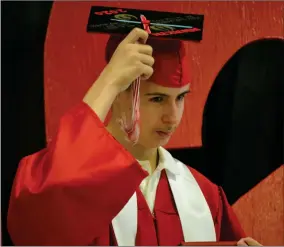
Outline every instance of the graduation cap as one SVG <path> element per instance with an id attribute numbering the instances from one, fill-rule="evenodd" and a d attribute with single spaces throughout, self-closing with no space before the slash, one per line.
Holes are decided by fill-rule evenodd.
<path id="1" fill-rule="evenodd" d="M 153 67 L 154 72 L 149 80 L 154 83 L 164 87 L 179 88 L 191 83 L 190 74 L 185 52 L 185 46 L 184 42 L 189 40 L 194 41 L 199 41 L 202 39 L 203 23 L 203 15 L 198 15 L 179 13 L 142 10 L 121 8 L 116 8 L 97 6 L 92 6 L 86 32 L 108 33 L 110 36 L 106 46 L 106 51 L 105 58 L 108 63 L 112 55 L 120 43 L 131 30 L 136 27 L 141 28 L 147 31 L 149 35 L 147 42 L 153 49 L 153 55 L 155 62 Z M 133 106 L 132 109 L 132 117 L 128 122 L 124 114 L 119 121 L 129 140 L 135 144 L 138 140 L 139 136 L 139 96 L 140 78 L 137 78 L 132 85 Z"/>
<path id="2" fill-rule="evenodd" d="M 112 34 L 127 34 L 136 27 L 142 28 L 148 32 L 150 36 L 171 39 L 199 41 L 202 40 L 203 26 L 204 17 L 203 15 L 168 12 L 155 11 L 135 9 L 93 6 L 91 8 L 87 26 L 87 32 L 105 33 Z"/>

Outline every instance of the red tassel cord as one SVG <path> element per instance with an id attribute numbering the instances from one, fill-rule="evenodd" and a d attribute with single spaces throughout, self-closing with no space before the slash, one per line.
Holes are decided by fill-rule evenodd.
<path id="1" fill-rule="evenodd" d="M 140 115 L 139 109 L 140 105 L 140 97 L 139 92 L 141 80 L 139 76 L 133 83 L 132 88 L 132 109 L 131 118 L 129 122 L 130 123 L 127 123 L 126 114 L 122 112 L 122 117 L 118 120 L 121 126 L 122 130 L 126 133 L 128 141 L 132 142 L 133 146 L 134 145 L 138 142 L 140 131 L 139 125 Z M 150 25 L 150 21 L 146 19 L 145 15 L 141 15 L 140 18 L 143 25 L 144 30 L 148 32 L 150 35 L 151 31 L 149 25 Z"/>

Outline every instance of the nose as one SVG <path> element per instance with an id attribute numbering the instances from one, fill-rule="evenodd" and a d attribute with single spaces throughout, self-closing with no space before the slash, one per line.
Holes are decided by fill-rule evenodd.
<path id="1" fill-rule="evenodd" d="M 175 103 L 170 103 L 166 105 L 165 104 L 164 112 L 162 116 L 162 121 L 165 125 L 166 124 L 173 126 L 178 124 L 179 118 L 178 120 L 179 112 L 179 106 Z"/>

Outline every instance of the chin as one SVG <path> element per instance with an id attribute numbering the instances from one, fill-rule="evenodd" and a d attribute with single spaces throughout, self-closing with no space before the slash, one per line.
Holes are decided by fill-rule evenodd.
<path id="1" fill-rule="evenodd" d="M 163 140 L 157 140 L 153 141 L 155 140 L 145 141 L 140 142 L 138 143 L 147 149 L 152 149 L 157 148 L 161 146 L 165 146 L 169 141 L 169 139 L 165 139 Z"/>
<path id="2" fill-rule="evenodd" d="M 164 146 L 169 142 L 169 138 L 168 140 L 160 141 L 159 147 L 160 146 Z"/>

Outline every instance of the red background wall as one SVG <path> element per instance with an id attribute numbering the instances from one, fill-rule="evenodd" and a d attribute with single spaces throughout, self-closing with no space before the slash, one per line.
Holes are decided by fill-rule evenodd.
<path id="1" fill-rule="evenodd" d="M 283 165 L 256 186 L 236 202 L 233 206 L 234 210 L 246 233 L 258 240 L 258 241 L 264 245 L 271 246 L 273 245 L 278 246 L 284 246 L 284 165 Z"/>
<path id="2" fill-rule="evenodd" d="M 48 30 L 45 49 L 45 79 L 46 125 L 48 140 L 52 137 L 56 129 L 60 116 L 70 107 L 80 101 L 89 87 L 95 80 L 104 66 L 104 47 L 108 35 L 86 33 L 86 29 L 90 8 L 93 4 L 106 6 L 134 8 L 176 12 L 204 14 L 205 16 L 203 41 L 199 43 L 187 42 L 187 51 L 190 55 L 189 60 L 194 79 L 193 89 L 194 93 L 187 99 L 184 117 L 180 126 L 167 147 L 188 147 L 201 145 L 200 130 L 203 106 L 214 78 L 228 58 L 238 49 L 245 44 L 256 39 L 269 36 L 283 36 L 283 2 L 237 2 L 233 1 L 223 2 L 160 2 L 105 2 L 97 1 L 95 2 L 55 2 L 51 15 Z"/>
<path id="3" fill-rule="evenodd" d="M 79 102 L 105 65 L 104 58 L 104 48 L 108 35 L 86 33 L 86 26 L 91 5 L 97 5 L 166 11 L 201 14 L 205 15 L 203 39 L 200 43 L 188 42 L 186 47 L 193 76 L 193 93 L 187 98 L 184 116 L 180 126 L 166 148 L 192 147 L 201 145 L 201 127 L 203 107 L 208 93 L 216 75 L 221 69 L 224 63 L 241 47 L 248 42 L 265 37 L 284 37 L 283 14 L 284 6 L 283 2 L 238 2 L 234 1 L 214 2 L 137 2 L 97 2 L 55 2 L 51 14 L 46 40 L 44 65 L 45 73 L 45 101 L 47 142 L 51 140 L 56 130 L 60 116 L 68 109 Z M 283 169 L 278 171 L 241 199 L 234 206 L 239 218 L 248 234 L 268 245 L 284 245 L 283 226 L 283 191 L 279 190 L 279 186 L 283 185 Z M 275 198 L 279 198 L 277 209 L 269 202 Z M 271 191 L 276 191 L 272 197 Z"/>

